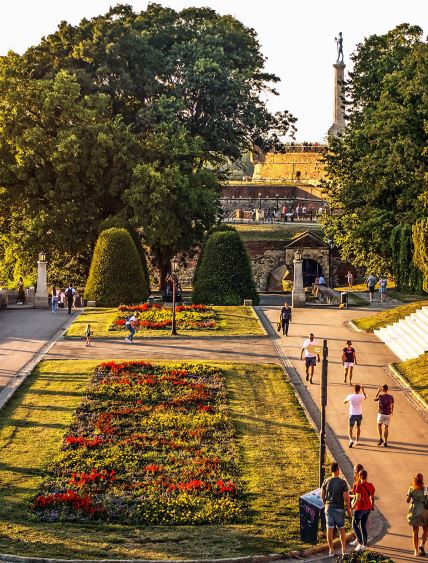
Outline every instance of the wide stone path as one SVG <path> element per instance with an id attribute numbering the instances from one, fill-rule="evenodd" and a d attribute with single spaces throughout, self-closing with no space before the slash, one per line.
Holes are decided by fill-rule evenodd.
<path id="1" fill-rule="evenodd" d="M 299 359 L 303 341 L 312 331 L 321 345 L 324 338 L 328 339 L 329 355 L 327 422 L 339 441 L 343 454 L 353 464 L 362 463 L 369 473 L 369 479 L 376 487 L 377 505 L 387 520 L 387 534 L 375 545 L 381 552 L 388 555 L 395 561 L 413 561 L 410 535 L 411 529 L 406 520 L 407 509 L 406 494 L 413 475 L 417 472 L 423 472 L 428 482 L 428 420 L 415 410 L 393 378 L 387 373 L 386 368 L 390 362 L 399 361 L 391 351 L 372 334 L 354 332 L 345 325 L 345 321 L 368 314 L 366 310 L 344 310 L 325 308 L 306 308 L 295 310 L 288 337 L 279 336 L 281 348 L 296 369 L 302 385 L 306 387 L 312 401 L 318 406 L 320 402 L 320 384 L 321 366 L 317 366 L 313 386 L 305 381 L 304 362 Z M 342 402 L 353 388 L 343 382 L 343 370 L 341 362 L 341 352 L 347 339 L 351 339 L 356 350 L 358 363 L 352 383 L 364 383 L 368 397 L 364 404 L 362 434 L 360 446 L 349 449 L 347 433 L 348 407 Z M 385 382 L 396 399 L 395 410 L 390 431 L 389 448 L 377 447 L 377 427 L 376 422 L 377 404 L 373 399 L 377 388 Z M 266 307 L 265 312 L 274 327 L 279 315 L 279 307 Z"/>
<path id="2" fill-rule="evenodd" d="M 67 310 L 62 310 L 53 316 L 49 310 L 21 309 L 13 309 L 11 310 L 0 310 L 0 390 L 7 385 L 20 369 L 33 358 L 35 354 L 39 351 L 68 320 Z"/>

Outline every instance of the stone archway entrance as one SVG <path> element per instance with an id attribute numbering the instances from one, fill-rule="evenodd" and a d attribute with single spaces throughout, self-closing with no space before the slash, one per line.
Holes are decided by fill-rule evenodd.
<path id="1" fill-rule="evenodd" d="M 316 277 L 319 277 L 322 273 L 322 268 L 320 264 L 315 260 L 304 257 L 302 266 L 303 274 L 303 283 L 304 287 L 310 287 L 314 282 Z"/>

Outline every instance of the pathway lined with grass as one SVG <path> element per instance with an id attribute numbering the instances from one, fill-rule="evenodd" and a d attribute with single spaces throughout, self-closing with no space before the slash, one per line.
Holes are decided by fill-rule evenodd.
<path id="1" fill-rule="evenodd" d="M 42 523 L 30 515 L 29 508 L 36 492 L 45 476 L 47 466 L 60 447 L 75 410 L 80 403 L 93 370 L 98 362 L 93 360 L 65 361 L 43 361 L 0 414 L 0 552 L 34 556 L 74 558 L 134 558 L 147 559 L 216 558 L 286 551 L 304 547 L 299 538 L 298 495 L 317 485 L 317 439 L 280 368 L 271 364 L 266 365 L 220 363 L 226 374 L 230 414 L 236 430 L 241 460 L 240 466 L 247 493 L 251 516 L 246 523 L 226 526 L 148 526 L 132 527 L 118 524 Z M 305 455 L 300 455 L 304 443 Z"/>

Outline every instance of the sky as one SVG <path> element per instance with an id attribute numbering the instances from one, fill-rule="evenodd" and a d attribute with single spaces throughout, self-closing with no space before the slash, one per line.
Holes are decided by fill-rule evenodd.
<path id="1" fill-rule="evenodd" d="M 276 87 L 279 95 L 268 99 L 269 108 L 274 111 L 287 109 L 298 118 L 296 141 L 322 142 L 332 122 L 333 100 L 333 64 L 336 59 L 336 46 L 334 40 L 339 31 L 343 31 L 346 71 L 350 69 L 350 53 L 355 50 L 356 45 L 372 34 L 382 34 L 403 22 L 419 25 L 428 35 L 428 10 L 426 0 L 360 0 L 352 2 L 348 0 L 231 0 L 155 0 L 160 4 L 179 10 L 191 6 L 208 6 L 223 14 L 230 14 L 257 31 L 263 54 L 267 57 L 266 69 L 280 77 L 281 81 Z M 38 43 L 42 37 L 55 31 L 60 21 L 64 20 L 76 25 L 82 18 L 89 18 L 107 11 L 110 6 L 119 3 L 113 0 L 0 0 L 0 56 L 12 50 L 21 54 L 30 46 Z M 133 6 L 135 11 L 144 10 L 149 2 L 145 0 L 121 0 Z"/>

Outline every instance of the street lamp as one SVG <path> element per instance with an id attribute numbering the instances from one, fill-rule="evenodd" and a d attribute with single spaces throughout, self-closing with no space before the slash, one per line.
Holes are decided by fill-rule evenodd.
<path id="1" fill-rule="evenodd" d="M 39 254 L 39 261 L 42 262 L 46 262 L 46 252 L 44 251 L 40 251 Z"/>
<path id="2" fill-rule="evenodd" d="M 280 195 L 276 194 L 276 211 L 278 211 L 279 207 L 279 205 L 278 200 L 279 196 Z"/>
<path id="3" fill-rule="evenodd" d="M 173 284 L 173 300 L 172 305 L 173 309 L 172 314 L 172 326 L 171 335 L 175 336 L 177 335 L 176 324 L 176 298 L 177 282 L 177 278 L 176 273 L 178 269 L 179 261 L 176 256 L 171 259 L 171 276 Z"/>

